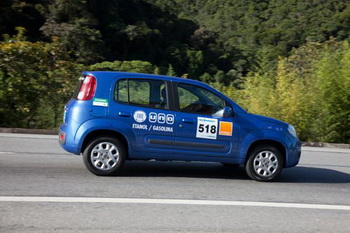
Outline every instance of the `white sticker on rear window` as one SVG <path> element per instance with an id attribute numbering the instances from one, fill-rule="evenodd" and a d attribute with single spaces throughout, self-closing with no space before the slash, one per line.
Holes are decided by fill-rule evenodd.
<path id="1" fill-rule="evenodd" d="M 197 129 L 196 136 L 197 138 L 216 139 L 217 137 L 218 120 L 216 119 L 200 117 L 198 117 L 197 120 Z"/>

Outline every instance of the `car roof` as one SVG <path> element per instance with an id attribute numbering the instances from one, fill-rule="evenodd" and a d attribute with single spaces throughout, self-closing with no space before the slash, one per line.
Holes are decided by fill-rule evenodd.
<path id="1" fill-rule="evenodd" d="M 107 71 L 84 71 L 83 74 L 86 75 L 90 74 L 97 78 L 114 78 L 120 76 L 132 77 L 145 78 L 160 79 L 158 80 L 174 81 L 183 82 L 194 83 L 207 86 L 208 85 L 204 83 L 196 80 L 183 78 L 178 77 L 174 77 L 162 75 L 151 74 L 137 73 L 127 72 Z"/>

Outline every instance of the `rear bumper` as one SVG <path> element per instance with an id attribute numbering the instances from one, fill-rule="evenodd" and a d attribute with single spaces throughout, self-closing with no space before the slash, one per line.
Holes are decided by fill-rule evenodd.
<path id="1" fill-rule="evenodd" d="M 58 140 L 60 145 L 65 145 L 66 141 L 66 133 L 60 129 L 59 130 L 59 136 Z"/>
<path id="2" fill-rule="evenodd" d="M 68 131 L 65 124 L 62 124 L 59 129 L 59 137 L 58 141 L 62 148 L 68 152 L 75 154 L 80 154 L 80 150 L 79 145 L 75 143 L 74 136 L 73 134 Z"/>

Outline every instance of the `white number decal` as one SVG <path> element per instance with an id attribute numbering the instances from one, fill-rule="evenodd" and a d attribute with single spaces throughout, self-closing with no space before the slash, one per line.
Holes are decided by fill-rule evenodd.
<path id="1" fill-rule="evenodd" d="M 216 139 L 217 137 L 218 120 L 216 119 L 199 117 L 197 119 L 197 128 L 196 137 L 199 138 Z"/>

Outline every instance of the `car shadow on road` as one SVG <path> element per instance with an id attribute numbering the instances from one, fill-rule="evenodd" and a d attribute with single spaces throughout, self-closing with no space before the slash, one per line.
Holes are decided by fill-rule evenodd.
<path id="1" fill-rule="evenodd" d="M 133 161 L 131 162 L 127 162 L 121 176 L 130 177 L 174 177 L 197 178 L 212 178 L 246 180 L 250 179 L 248 178 L 243 167 L 227 167 L 217 163 L 207 163 L 185 162 L 155 162 Z M 350 183 L 350 174 L 330 169 L 304 166 L 299 166 L 292 168 L 284 169 L 280 177 L 275 182 L 288 183 L 334 183 L 332 184 L 341 183 Z"/>
<path id="2" fill-rule="evenodd" d="M 282 174 L 278 180 L 278 182 L 299 183 L 327 183 L 331 184 L 342 183 L 350 183 L 350 174 L 343 172 L 326 168 L 322 168 L 302 166 L 297 166 L 297 167 L 286 169 L 282 172 Z"/>
<path id="3" fill-rule="evenodd" d="M 132 161 L 126 163 L 121 176 L 132 177 L 173 177 L 196 178 L 204 178 L 237 179 L 249 179 L 245 172 L 243 167 L 236 168 L 226 167 L 219 163 L 212 163 L 190 162 L 170 162 L 136 161 Z"/>

